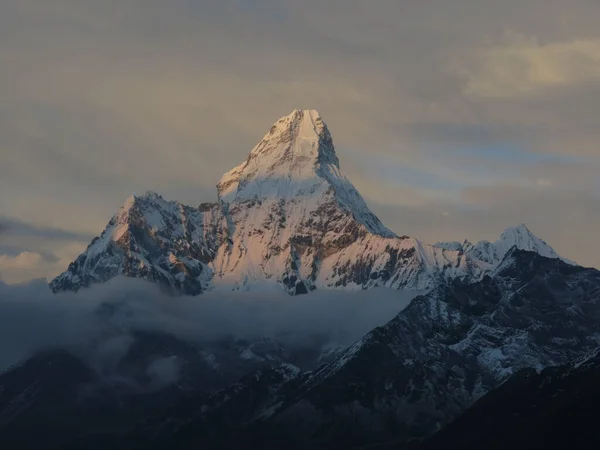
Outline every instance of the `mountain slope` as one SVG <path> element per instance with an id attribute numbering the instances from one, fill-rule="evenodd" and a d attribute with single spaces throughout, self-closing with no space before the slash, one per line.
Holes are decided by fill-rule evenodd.
<path id="1" fill-rule="evenodd" d="M 261 448 L 302 448 L 321 449 L 354 448 L 387 441 L 402 442 L 427 436 L 445 425 L 481 397 L 495 388 L 521 369 L 546 367 L 563 364 L 596 348 L 600 337 L 600 272 L 569 265 L 558 259 L 551 259 L 513 248 L 506 256 L 497 272 L 475 283 L 456 282 L 414 299 L 409 306 L 384 326 L 375 329 L 351 347 L 336 360 L 309 374 L 299 374 L 287 383 L 274 385 L 266 399 L 263 395 L 252 412 L 246 408 L 243 422 L 236 420 L 230 413 L 237 401 L 243 401 L 253 394 L 237 384 L 223 391 L 220 396 L 228 399 L 228 408 L 222 409 L 219 402 L 204 400 L 196 405 L 197 415 L 181 429 L 175 427 L 168 432 L 167 442 L 176 443 L 181 431 L 189 444 L 201 442 L 207 428 L 213 433 L 216 449 L 235 431 L 236 442 L 249 442 Z M 218 441 L 219 431 L 217 423 L 225 424 L 220 430 L 222 441 Z M 177 411 L 170 411 L 169 418 L 178 417 Z M 182 416 L 190 417 L 188 409 Z"/>
<path id="2" fill-rule="evenodd" d="M 256 372 L 264 375 L 270 384 L 276 380 L 271 375 L 283 374 L 281 384 L 299 373 L 300 369 L 285 361 L 311 362 L 305 358 L 297 358 L 267 341 L 253 343 L 241 340 L 222 340 L 199 343 L 183 341 L 171 335 L 152 331 L 131 331 L 127 334 L 122 331 L 106 338 L 110 341 L 131 339 L 131 347 L 123 354 L 104 359 L 93 346 L 87 349 L 85 358 L 81 353 L 58 349 L 42 351 L 0 374 L 0 448 L 8 450 L 40 449 L 119 448 L 138 424 L 164 414 L 175 406 L 179 411 L 195 399 L 209 397 L 220 403 L 224 400 L 217 395 L 212 398 L 208 393 L 234 384 L 249 383 L 247 390 L 256 389 L 259 385 L 250 383 Z M 99 311 L 105 321 L 110 319 L 123 305 L 105 304 Z M 143 436 L 135 436 L 134 442 L 142 442 Z M 251 359 L 246 356 L 250 350 L 256 357 Z"/>
<path id="3" fill-rule="evenodd" d="M 364 289 L 376 286 L 413 289 L 430 289 L 449 279 L 477 280 L 494 269 L 511 246 L 539 252 L 542 256 L 559 257 L 552 249 L 523 226 L 507 230 L 497 243 L 457 243 L 430 245 L 406 236 L 397 236 L 383 225 L 341 170 L 329 129 L 315 110 L 296 110 L 278 121 L 250 153 L 246 161 L 225 174 L 217 185 L 219 202 L 194 208 L 167 201 L 155 193 L 131 197 L 111 220 L 104 231 L 66 271 L 51 282 L 52 291 L 74 290 L 121 275 L 143 278 L 157 283 L 171 291 L 195 295 L 207 289 L 249 289 L 256 285 L 281 286 L 291 294 L 306 293 L 316 288 Z"/>
<path id="4" fill-rule="evenodd" d="M 315 373 L 307 383 L 309 387 L 301 400 L 294 402 L 293 408 L 303 408 L 307 402 L 323 412 L 315 428 L 309 426 L 307 430 L 319 436 L 328 422 L 360 422 L 364 428 L 351 439 L 357 443 L 361 436 L 400 437 L 406 438 L 426 435 L 445 423 L 486 392 L 494 388 L 519 369 L 530 367 L 541 369 L 548 366 L 562 364 L 596 347 L 600 336 L 600 272 L 571 266 L 557 259 L 549 259 L 513 248 L 506 256 L 497 273 L 474 284 L 454 283 L 417 298 L 394 319 L 384 326 L 376 329 L 352 347 L 339 359 Z M 336 442 L 342 437 L 334 434 L 327 438 Z"/>
<path id="5" fill-rule="evenodd" d="M 327 202 L 335 202 L 338 208 L 352 214 L 353 218 L 369 232 L 386 237 L 394 237 L 394 233 L 387 229 L 369 209 L 362 197 L 340 170 L 339 160 L 336 154 L 330 132 L 317 111 L 313 110 L 294 110 L 290 115 L 279 119 L 250 153 L 246 161 L 223 176 L 217 186 L 220 201 L 226 204 L 241 204 L 247 201 L 271 201 L 275 199 L 281 199 L 288 203 L 300 203 L 303 211 L 295 211 L 301 216 L 314 211 Z M 289 212 L 285 215 L 291 220 L 303 218 Z"/>
<path id="6" fill-rule="evenodd" d="M 419 446 L 418 450 L 448 450 L 503 449 L 510 448 L 515 450 L 541 448 L 594 449 L 600 445 L 600 431 L 597 425 L 598 417 L 597 406 L 600 399 L 600 352 L 596 350 L 588 355 L 563 366 L 548 368 L 540 373 L 530 370 L 519 372 L 497 389 L 489 393 L 447 427 Z"/>
<path id="7" fill-rule="evenodd" d="M 51 282 L 52 291 L 77 290 L 95 283 L 106 281 L 118 275 L 143 278 L 175 291 L 196 295 L 206 289 L 213 275 L 209 265 L 225 237 L 222 230 L 226 230 L 224 219 L 216 205 L 208 205 L 202 210 L 167 201 L 156 193 L 148 192 L 142 196 L 131 196 L 109 222 L 103 233 L 92 241 L 84 253 L 71 263 L 66 271 Z"/>

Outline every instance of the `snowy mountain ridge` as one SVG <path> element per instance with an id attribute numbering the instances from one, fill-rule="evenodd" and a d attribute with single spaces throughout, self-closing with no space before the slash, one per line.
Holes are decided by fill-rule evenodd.
<path id="1" fill-rule="evenodd" d="M 525 224 L 521 224 L 515 227 L 510 227 L 503 231 L 499 239 L 493 243 L 483 240 L 474 244 L 467 240 L 462 243 L 456 241 L 452 242 L 440 242 L 435 244 L 435 247 L 462 252 L 478 260 L 486 262 L 492 265 L 498 265 L 511 248 L 515 247 L 521 250 L 525 250 L 535 252 L 542 256 L 555 259 L 557 258 L 571 265 L 576 265 L 576 263 L 568 259 L 559 256 L 552 247 L 543 240 L 533 234 Z"/>
<path id="2" fill-rule="evenodd" d="M 394 288 L 429 289 L 448 279 L 477 280 L 494 269 L 512 247 L 536 252 L 543 256 L 558 258 L 556 252 L 523 225 L 506 230 L 497 242 L 426 244 L 416 239 L 397 235 L 384 226 L 370 210 L 363 198 L 341 170 L 329 130 L 316 110 L 294 110 L 291 114 L 278 120 L 251 152 L 245 162 L 223 175 L 217 186 L 218 204 L 202 204 L 198 209 L 167 200 L 152 192 L 130 197 L 111 220 L 104 231 L 64 272 L 51 282 L 52 291 L 74 290 L 121 275 L 143 278 L 158 283 L 172 291 L 195 295 L 209 289 L 248 289 L 257 285 L 281 286 L 291 294 L 306 293 L 317 288 L 364 289 L 379 286 Z"/>

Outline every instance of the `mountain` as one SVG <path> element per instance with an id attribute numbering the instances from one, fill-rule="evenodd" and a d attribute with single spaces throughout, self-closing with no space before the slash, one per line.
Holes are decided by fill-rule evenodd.
<path id="1" fill-rule="evenodd" d="M 548 368 L 540 372 L 530 369 L 526 369 L 516 374 L 498 388 L 485 396 L 452 423 L 419 446 L 418 450 L 450 450 L 501 449 L 528 450 L 534 448 L 567 448 L 580 450 L 597 448 L 600 444 L 600 431 L 597 425 L 598 417 L 597 406 L 600 399 L 600 350 L 596 350 L 563 366 Z M 390 450 L 399 446 L 389 446 Z"/>
<path id="2" fill-rule="evenodd" d="M 522 369 L 542 370 L 547 367 L 561 365 L 596 349 L 600 336 L 600 272 L 571 265 L 512 247 L 494 274 L 474 283 L 455 282 L 441 286 L 426 295 L 416 297 L 409 306 L 385 325 L 374 329 L 335 360 L 312 372 L 288 371 L 287 382 L 278 377 L 271 383 L 265 373 L 258 373 L 216 393 L 207 395 L 175 408 L 138 432 L 154 440 L 158 448 L 168 448 L 167 444 L 182 449 L 192 448 L 202 442 L 205 448 L 235 448 L 235 443 L 261 448 L 328 449 L 357 448 L 376 448 L 375 443 L 393 442 L 398 445 L 428 436 L 443 427 L 483 396 L 497 388 Z"/>
<path id="3" fill-rule="evenodd" d="M 428 245 L 416 239 L 394 234 L 371 212 L 363 198 L 341 171 L 330 132 L 316 110 L 295 110 L 289 115 L 278 120 L 242 163 L 224 175 L 217 185 L 218 203 L 191 207 L 165 200 L 155 192 L 130 197 L 110 221 L 105 229 L 69 267 L 49 284 L 54 292 L 80 289 L 120 275 L 142 278 L 159 284 L 168 291 L 194 295 L 209 289 L 249 289 L 256 285 L 279 285 L 291 294 L 302 294 L 317 288 L 335 288 L 358 289 L 377 286 L 412 289 L 431 289 L 446 280 L 457 278 L 474 281 L 491 272 L 512 245 L 550 257 L 559 257 L 552 249 L 523 226 L 507 230 L 497 243 Z"/>
<path id="4" fill-rule="evenodd" d="M 84 253 L 71 263 L 66 271 L 51 282 L 52 291 L 77 290 L 95 283 L 104 282 L 118 275 L 143 278 L 192 295 L 199 294 L 208 287 L 213 274 L 209 265 L 226 236 L 222 234 L 226 229 L 220 210 L 216 205 L 194 208 L 167 201 L 156 193 L 148 192 L 142 196 L 131 196 L 111 219 L 102 234 L 91 242 Z"/>
<path id="5" fill-rule="evenodd" d="M 506 229 L 501 235 L 499 240 L 493 243 L 486 241 L 480 241 L 474 244 L 466 240 L 462 243 L 458 242 L 441 242 L 434 245 L 438 248 L 462 252 L 474 259 L 488 263 L 493 266 L 498 264 L 504 257 L 511 248 L 516 246 L 518 249 L 535 252 L 543 256 L 550 258 L 560 258 L 565 262 L 572 265 L 576 265 L 576 263 L 560 256 L 544 241 L 536 236 L 529 230 L 525 224 L 520 224 L 518 226 Z"/>

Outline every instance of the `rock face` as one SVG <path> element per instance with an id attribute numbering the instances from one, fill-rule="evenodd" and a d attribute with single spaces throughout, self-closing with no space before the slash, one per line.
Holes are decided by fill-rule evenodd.
<path id="1" fill-rule="evenodd" d="M 449 243 L 432 246 L 406 236 L 398 236 L 385 227 L 369 209 L 364 200 L 341 170 L 330 133 L 319 113 L 313 110 L 296 110 L 275 123 L 269 132 L 252 150 L 246 161 L 224 175 L 217 185 L 218 204 L 204 203 L 195 208 L 168 201 L 154 193 L 129 198 L 109 223 L 106 229 L 66 271 L 50 283 L 54 291 L 74 290 L 121 275 L 143 278 L 157 283 L 171 291 L 194 295 L 210 288 L 247 289 L 260 284 L 278 284 L 291 294 L 306 293 L 316 288 L 337 288 L 358 289 L 382 286 L 394 288 L 429 289 L 448 279 L 477 280 L 494 269 L 512 245 L 558 259 L 554 250 L 522 226 L 507 230 L 497 243 Z"/>

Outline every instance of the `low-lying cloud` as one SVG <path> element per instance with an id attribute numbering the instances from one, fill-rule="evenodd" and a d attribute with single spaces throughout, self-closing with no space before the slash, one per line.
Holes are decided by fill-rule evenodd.
<path id="1" fill-rule="evenodd" d="M 109 374 L 128 351 L 135 340 L 136 332 L 144 331 L 168 333 L 184 341 L 200 344 L 233 338 L 254 342 L 265 338 L 276 340 L 289 349 L 313 345 L 326 346 L 330 344 L 338 346 L 349 345 L 377 326 L 384 324 L 404 308 L 417 293 L 380 289 L 365 291 L 317 291 L 305 296 L 291 297 L 282 292 L 263 291 L 249 292 L 209 292 L 197 297 L 172 297 L 162 293 L 152 284 L 138 280 L 118 278 L 107 283 L 73 293 L 52 294 L 44 282 L 37 282 L 25 285 L 7 285 L 0 282 L 0 371 L 7 369 L 40 350 L 55 348 L 65 348 L 81 356 L 99 372 Z M 152 379 L 171 382 L 177 378 L 180 362 L 174 357 L 161 357 L 147 366 L 147 375 Z"/>

